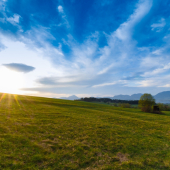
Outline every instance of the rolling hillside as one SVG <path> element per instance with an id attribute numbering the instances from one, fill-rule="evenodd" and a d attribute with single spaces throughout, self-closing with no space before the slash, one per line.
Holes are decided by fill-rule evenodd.
<path id="1" fill-rule="evenodd" d="M 137 109 L 124 109 L 111 106 L 75 101 L 23 96 L 12 95 L 8 94 L 4 95 L 1 94 L 0 103 L 0 169 L 54 169 L 58 170 L 77 169 L 87 170 L 96 169 L 108 170 L 115 169 L 146 169 L 150 170 L 161 169 L 170 169 L 170 112 L 165 112 L 165 115 L 161 115 L 144 113 Z"/>

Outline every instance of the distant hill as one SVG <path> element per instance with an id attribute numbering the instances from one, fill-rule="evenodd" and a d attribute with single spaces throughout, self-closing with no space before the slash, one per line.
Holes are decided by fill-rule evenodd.
<path id="1" fill-rule="evenodd" d="M 131 95 L 117 95 L 110 99 L 114 99 L 125 100 L 139 100 L 142 95 L 142 93 L 137 93 L 139 94 L 134 94 L 130 96 Z"/>
<path id="2" fill-rule="evenodd" d="M 141 93 L 137 93 L 139 94 L 134 94 L 130 96 L 130 100 L 139 100 L 140 98 L 143 94 Z"/>
<path id="3" fill-rule="evenodd" d="M 113 99 L 126 100 L 130 100 L 130 96 L 128 95 L 117 95 L 112 98 Z"/>
<path id="4" fill-rule="evenodd" d="M 155 99 L 157 103 L 170 103 L 170 91 L 163 91 L 165 92 L 161 92 L 154 96 L 153 96 Z M 104 98 L 109 98 L 113 100 L 113 99 L 122 100 L 139 100 L 142 95 L 144 94 L 141 93 L 137 93 L 139 94 L 127 95 L 117 95 L 113 97 L 106 97 Z M 65 97 L 61 97 L 60 99 L 70 100 L 74 100 L 81 99 L 79 98 L 75 95 L 71 95 L 73 96 Z M 103 97 L 98 97 L 98 99 L 102 98 Z"/>
<path id="5" fill-rule="evenodd" d="M 62 97 L 59 99 L 71 100 L 75 100 L 80 99 L 75 95 L 71 95 L 73 96 L 66 97 Z"/>
<path id="6" fill-rule="evenodd" d="M 163 91 L 165 92 L 161 92 L 154 96 L 154 97 L 156 101 L 156 102 L 165 103 L 170 103 L 170 91 Z"/>
<path id="7" fill-rule="evenodd" d="M 153 96 L 155 99 L 158 104 L 159 102 L 162 103 L 170 103 L 170 91 L 163 91 L 165 92 L 161 92 L 154 96 Z M 110 99 L 126 100 L 139 100 L 142 95 L 144 94 L 141 93 L 137 93 L 139 94 L 134 94 L 130 96 L 131 95 L 117 95 Z"/>

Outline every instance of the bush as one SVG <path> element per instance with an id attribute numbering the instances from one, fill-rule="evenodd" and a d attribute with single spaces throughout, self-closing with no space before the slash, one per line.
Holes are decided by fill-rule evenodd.
<path id="1" fill-rule="evenodd" d="M 118 106 L 124 108 L 131 108 L 131 105 L 128 103 L 119 103 Z"/>
<path id="2" fill-rule="evenodd" d="M 170 111 L 170 106 L 166 105 L 162 103 L 158 103 L 157 105 L 159 106 L 160 111 Z"/>
<path id="3" fill-rule="evenodd" d="M 140 107 L 142 111 L 145 112 L 151 112 L 152 111 L 152 107 L 155 103 L 155 100 L 151 94 L 148 94 L 146 93 L 142 95 L 139 101 L 139 109 Z"/>

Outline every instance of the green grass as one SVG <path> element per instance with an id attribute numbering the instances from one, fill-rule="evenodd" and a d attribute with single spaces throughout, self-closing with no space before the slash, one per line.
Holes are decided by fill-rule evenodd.
<path id="1" fill-rule="evenodd" d="M 146 169 L 150 170 L 161 169 L 170 169 L 170 112 L 164 112 L 166 115 L 161 115 L 141 112 L 140 110 L 131 108 L 127 109 L 99 104 L 85 102 L 43 98 L 37 97 L 7 95 L 2 98 L 0 105 L 0 169 L 31 169 L 29 170 L 40 169 L 70 170 L 76 169 L 89 170 L 94 169 L 98 170 L 127 169 L 131 170 Z"/>

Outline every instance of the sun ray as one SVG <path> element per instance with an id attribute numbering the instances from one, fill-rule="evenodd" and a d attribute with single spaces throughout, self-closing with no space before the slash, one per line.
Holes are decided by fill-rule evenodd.
<path id="1" fill-rule="evenodd" d="M 3 93 L 0 99 L 0 103 L 4 97 L 5 99 L 5 95 L 7 94 Z"/>
<path id="2" fill-rule="evenodd" d="M 8 94 L 8 109 L 11 105 L 12 101 L 11 94 Z"/>
<path id="3" fill-rule="evenodd" d="M 15 93 L 14 96 L 16 102 L 19 107 L 20 107 L 20 105 L 18 101 L 17 96 Z"/>

